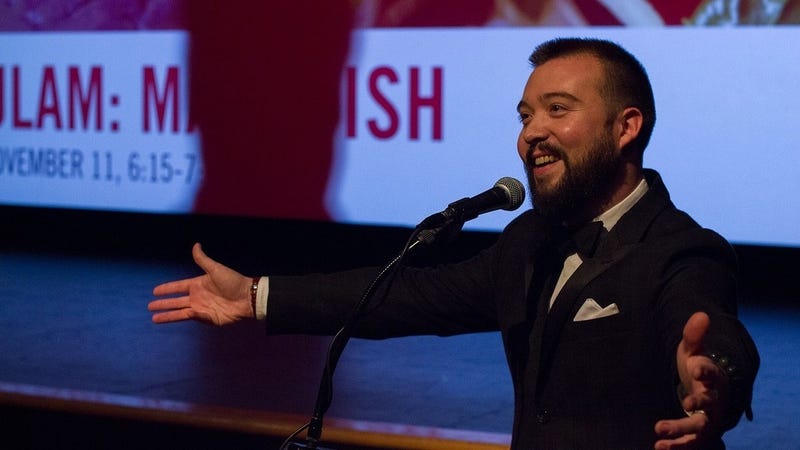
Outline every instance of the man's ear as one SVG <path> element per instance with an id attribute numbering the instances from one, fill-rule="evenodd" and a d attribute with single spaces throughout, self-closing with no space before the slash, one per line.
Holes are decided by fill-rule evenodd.
<path id="1" fill-rule="evenodd" d="M 637 108 L 633 107 L 627 107 L 619 115 L 617 121 L 617 126 L 615 129 L 617 132 L 618 148 L 622 149 L 627 147 L 639 134 L 642 128 L 643 118 L 641 111 Z"/>

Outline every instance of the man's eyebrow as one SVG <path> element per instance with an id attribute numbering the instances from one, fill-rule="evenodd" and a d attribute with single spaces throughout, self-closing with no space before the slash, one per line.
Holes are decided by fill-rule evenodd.
<path id="1" fill-rule="evenodd" d="M 582 100 L 568 92 L 562 91 L 558 91 L 554 92 L 549 92 L 538 97 L 542 100 L 551 100 L 555 98 L 565 98 L 572 101 L 576 102 L 580 102 Z"/>
<path id="2" fill-rule="evenodd" d="M 582 102 L 581 99 L 567 92 L 563 91 L 555 91 L 543 94 L 537 97 L 539 101 L 545 101 L 562 98 L 567 99 L 574 102 Z M 517 106 L 517 110 L 518 112 L 525 108 L 530 109 L 530 105 L 524 100 L 520 100 Z"/>
<path id="3" fill-rule="evenodd" d="M 543 94 L 539 97 L 542 100 L 549 100 L 555 98 L 565 98 L 577 102 L 582 102 L 579 98 L 567 92 L 563 91 L 554 91 L 556 92 L 551 92 Z"/>

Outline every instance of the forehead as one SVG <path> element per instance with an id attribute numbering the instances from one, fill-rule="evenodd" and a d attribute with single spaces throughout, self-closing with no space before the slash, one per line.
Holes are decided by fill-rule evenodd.
<path id="1" fill-rule="evenodd" d="M 599 59 L 593 55 L 580 54 L 555 58 L 536 67 L 530 75 L 525 87 L 523 97 L 527 102 L 538 98 L 556 93 L 565 93 L 587 101 L 599 98 L 604 75 L 603 67 Z"/>

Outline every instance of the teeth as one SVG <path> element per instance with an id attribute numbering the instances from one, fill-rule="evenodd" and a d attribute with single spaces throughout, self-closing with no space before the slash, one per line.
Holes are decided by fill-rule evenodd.
<path id="1" fill-rule="evenodd" d="M 535 158 L 534 162 L 535 166 L 539 166 L 550 163 L 554 162 L 558 159 L 556 157 L 551 155 L 546 155 L 548 156 L 542 156 Z"/>

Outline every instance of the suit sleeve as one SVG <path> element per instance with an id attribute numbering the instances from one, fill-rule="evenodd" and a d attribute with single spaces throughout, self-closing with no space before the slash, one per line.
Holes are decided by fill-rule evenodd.
<path id="1" fill-rule="evenodd" d="M 754 341 L 737 316 L 737 268 L 736 257 L 730 245 L 719 236 L 707 230 L 697 229 L 674 237 L 675 242 L 664 244 L 680 250 L 663 259 L 664 264 L 657 269 L 663 273 L 657 274 L 664 281 L 660 289 L 656 314 L 668 355 L 675 355 L 685 323 L 692 314 L 699 311 L 707 312 L 712 322 L 704 343 L 704 352 L 718 364 L 729 377 L 730 389 L 729 407 L 721 421 L 724 431 L 736 425 L 744 412 L 750 420 L 752 416 L 751 407 L 752 389 L 760 361 Z M 677 369 L 674 369 L 676 387 L 678 383 Z"/>
<path id="2" fill-rule="evenodd" d="M 367 302 L 356 322 L 355 333 L 357 337 L 377 339 L 410 335 L 448 335 L 496 328 L 496 316 L 490 294 L 491 278 L 483 260 L 490 258 L 491 249 L 461 263 L 426 269 L 403 267 L 387 277 Z M 367 288 L 380 272 L 377 268 L 370 268 L 327 274 L 318 274 L 293 277 L 270 277 L 270 295 L 267 308 L 267 331 L 271 334 L 333 334 L 350 318 Z"/>
<path id="3" fill-rule="evenodd" d="M 497 296 L 498 274 L 508 273 L 510 261 L 516 261 L 527 244 L 520 242 L 520 237 L 530 234 L 530 214 L 524 214 L 509 224 L 494 245 L 461 262 L 425 268 L 403 267 L 384 281 L 367 304 L 357 322 L 355 333 L 357 337 L 377 339 L 410 335 L 449 335 L 498 330 Z M 348 320 L 364 292 L 380 271 L 376 267 L 335 273 L 285 277 L 270 277 L 270 290 L 266 319 L 267 332 L 271 334 L 333 334 Z"/>

